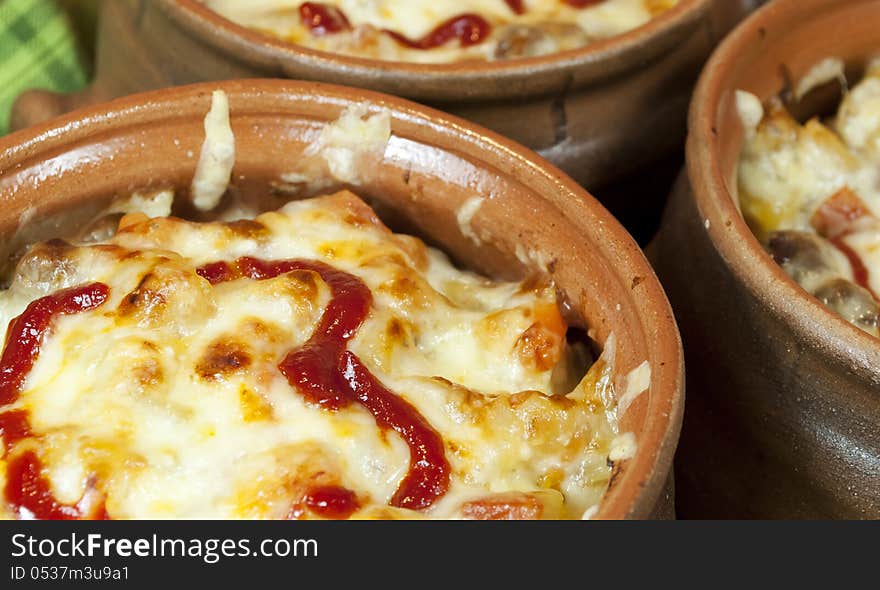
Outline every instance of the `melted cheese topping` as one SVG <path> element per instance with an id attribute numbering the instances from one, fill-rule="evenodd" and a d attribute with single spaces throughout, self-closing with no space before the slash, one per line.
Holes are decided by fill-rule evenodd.
<path id="1" fill-rule="evenodd" d="M 623 461 L 635 451 L 633 436 L 616 437 L 613 379 L 613 342 L 584 377 L 565 375 L 571 353 L 553 286 L 545 282 L 501 283 L 455 269 L 441 253 L 410 237 L 391 233 L 358 197 L 345 192 L 297 202 L 247 221 L 198 223 L 169 217 L 126 216 L 115 235 L 98 243 L 71 245 L 57 241 L 35 245 L 18 264 L 10 289 L 0 294 L 0 323 L 5 326 L 33 301 L 64 288 L 98 281 L 110 286 L 109 299 L 97 310 L 57 317 L 17 398 L 0 412 L 27 411 L 32 435 L 15 442 L 0 462 L 0 489 L 7 488 L 7 467 L 24 452 L 35 451 L 52 495 L 61 503 L 73 506 L 86 497 L 101 499 L 112 518 L 287 518 L 312 484 L 341 486 L 356 493 L 360 506 L 353 518 L 408 518 L 579 517 L 600 501 L 610 479 L 609 455 Z M 361 279 L 374 295 L 368 317 L 347 346 L 387 388 L 410 403 L 442 437 L 451 472 L 449 491 L 424 513 L 387 506 L 411 460 L 407 446 L 394 432 L 380 429 L 372 415 L 356 403 L 333 412 L 310 403 L 278 371 L 279 360 L 310 338 L 330 298 L 330 288 L 316 272 L 297 271 L 262 281 L 242 279 L 212 285 L 195 272 L 201 265 L 244 256 L 268 260 L 303 259 L 322 261 Z M 0 515 L 26 516 L 0 501 Z M 629 380 L 645 386 L 644 366 Z M 317 517 L 307 509 L 296 516 Z"/>
<path id="2" fill-rule="evenodd" d="M 747 131 L 738 171 L 740 201 L 743 213 L 757 235 L 768 243 L 772 253 L 801 285 L 849 320 L 872 334 L 878 334 L 876 294 L 880 293 L 880 62 L 869 66 L 864 78 L 846 94 L 835 117 L 827 123 L 815 118 L 800 125 L 775 99 L 762 114 L 757 98 L 738 92 L 737 101 Z M 840 69 L 834 60 L 824 60 L 819 69 L 828 75 L 809 74 L 810 83 L 836 77 Z"/>
<path id="3" fill-rule="evenodd" d="M 505 0 L 336 0 L 326 0 L 322 4 L 342 11 L 350 25 L 349 29 L 331 34 L 317 34 L 304 24 L 300 14 L 301 2 L 292 0 L 204 0 L 208 6 L 230 20 L 312 49 L 391 61 L 442 63 L 473 59 L 486 60 L 534 56 L 581 47 L 593 41 L 618 35 L 638 27 L 675 5 L 678 0 L 599 0 L 579 9 L 561 0 L 523 0 L 524 13 L 516 14 Z M 440 25 L 462 14 L 477 14 L 491 26 L 491 31 L 482 42 L 464 48 L 456 39 L 430 50 L 408 48 L 382 31 L 393 31 L 414 40 L 423 38 Z"/>

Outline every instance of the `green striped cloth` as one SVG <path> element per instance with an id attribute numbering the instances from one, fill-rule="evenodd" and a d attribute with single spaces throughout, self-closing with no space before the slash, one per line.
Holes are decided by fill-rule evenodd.
<path id="1" fill-rule="evenodd" d="M 42 88 L 65 93 L 81 89 L 88 82 L 88 67 L 79 43 L 73 21 L 60 3 L 53 0 L 0 0 L 0 136 L 8 131 L 10 109 L 16 97 L 23 91 L 30 88 Z"/>

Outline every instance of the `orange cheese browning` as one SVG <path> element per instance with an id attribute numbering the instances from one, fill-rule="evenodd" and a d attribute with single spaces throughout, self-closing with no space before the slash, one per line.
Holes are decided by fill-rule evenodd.
<path id="1" fill-rule="evenodd" d="M 756 97 L 743 92 L 738 92 L 738 102 L 746 129 L 746 139 L 739 165 L 739 193 L 744 216 L 776 260 L 803 288 L 845 319 L 871 335 L 880 335 L 880 172 L 880 63 L 869 64 L 864 78 L 846 92 L 835 116 L 825 122 L 815 117 L 802 125 L 791 116 L 778 99 L 774 99 L 765 111 Z M 820 63 L 819 71 L 843 72 L 843 66 L 831 67 L 839 60 L 829 59 Z"/>

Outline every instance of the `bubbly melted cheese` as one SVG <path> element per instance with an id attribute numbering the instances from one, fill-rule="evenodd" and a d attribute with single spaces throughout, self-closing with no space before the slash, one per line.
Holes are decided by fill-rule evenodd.
<path id="1" fill-rule="evenodd" d="M 98 281 L 110 287 L 108 299 L 94 310 L 56 317 L 16 398 L 0 410 L 0 415 L 26 411 L 31 435 L 12 442 L 0 463 L 0 489 L 8 490 L 0 512 L 7 517 L 33 516 L 9 499 L 11 465 L 25 453 L 34 452 L 41 465 L 40 475 L 55 501 L 68 506 L 102 502 L 111 518 L 320 518 L 301 503 L 314 485 L 341 487 L 357 495 L 355 518 L 406 518 L 579 517 L 600 501 L 611 476 L 609 454 L 620 461 L 632 455 L 634 437 L 617 438 L 612 390 L 613 346 L 581 377 L 566 374 L 570 352 L 553 286 L 538 280 L 515 283 L 495 282 L 454 268 L 443 255 L 411 237 L 390 233 L 369 207 L 350 192 L 294 202 L 248 221 L 195 223 L 171 217 L 125 216 L 116 235 L 97 243 L 74 245 L 58 241 L 36 244 L 19 263 L 9 289 L 0 294 L 0 324 L 7 325 L 36 300 L 63 289 Z M 393 430 L 385 429 L 358 403 L 334 411 L 309 402 L 278 370 L 279 361 L 310 339 L 331 298 L 331 289 L 318 272 L 295 271 L 264 280 L 245 278 L 212 284 L 196 272 L 203 265 L 247 256 L 265 260 L 314 259 L 358 277 L 373 294 L 368 316 L 347 346 L 386 388 L 407 401 L 440 434 L 450 470 L 449 490 L 426 510 L 416 511 L 388 506 L 410 463 L 409 447 Z"/>
<path id="2" fill-rule="evenodd" d="M 825 123 L 816 117 L 800 125 L 776 99 L 762 113 L 756 98 L 739 92 L 738 102 L 746 131 L 746 138 L 739 165 L 739 192 L 742 211 L 757 235 L 768 243 L 774 255 L 800 284 L 857 325 L 876 335 L 878 331 L 876 300 L 880 289 L 880 61 L 869 66 L 863 79 L 846 93 L 835 117 Z M 825 60 L 820 70 L 829 70 L 818 81 L 832 78 L 831 73 L 841 70 L 834 60 Z M 841 280 L 857 285 L 859 289 L 850 288 Z"/>
<path id="3" fill-rule="evenodd" d="M 303 2 L 291 0 L 204 0 L 208 6 L 230 20 L 297 44 L 324 51 L 392 61 L 440 63 L 474 59 L 487 60 L 541 55 L 580 47 L 596 40 L 615 36 L 638 27 L 675 5 L 678 0 L 601 0 L 590 2 L 566 2 L 562 0 L 522 0 L 523 11 L 519 15 L 510 7 L 516 3 L 502 0 L 326 0 L 322 6 L 340 10 L 350 26 L 333 34 L 313 31 L 305 22 L 300 10 Z M 454 39 L 429 50 L 408 48 L 383 31 L 393 31 L 414 40 L 422 39 L 441 25 L 463 14 L 478 15 L 492 28 L 481 42 L 467 46 Z"/>

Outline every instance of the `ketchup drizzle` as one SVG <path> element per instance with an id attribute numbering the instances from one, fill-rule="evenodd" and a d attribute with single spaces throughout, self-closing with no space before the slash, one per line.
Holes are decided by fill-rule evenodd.
<path id="1" fill-rule="evenodd" d="M 511 10 L 513 12 L 518 15 L 524 14 L 525 12 L 524 0 L 505 0 L 506 3 Z"/>
<path id="2" fill-rule="evenodd" d="M 332 297 L 313 334 L 300 349 L 289 352 L 278 367 L 289 383 L 309 401 L 334 412 L 357 401 L 371 413 L 380 428 L 395 430 L 406 442 L 410 451 L 410 466 L 391 501 L 392 506 L 417 510 L 427 509 L 448 490 L 450 467 L 445 456 L 442 438 L 413 406 L 383 386 L 363 364 L 357 356 L 346 349 L 347 342 L 354 336 L 368 314 L 372 301 L 371 291 L 359 278 L 318 261 L 295 260 L 265 261 L 244 256 L 232 263 L 215 262 L 197 269 L 198 274 L 213 284 L 243 278 L 262 280 L 297 270 L 308 270 L 318 273 L 331 289 Z"/>
<path id="3" fill-rule="evenodd" d="M 304 504 L 313 512 L 325 518 L 332 519 L 346 519 L 359 509 L 360 505 L 354 492 L 346 488 L 338 486 L 322 486 L 310 489 L 303 500 Z"/>
<path id="4" fill-rule="evenodd" d="M 427 509 L 448 490 L 449 478 L 449 465 L 445 458 L 443 441 L 439 435 L 421 415 L 407 402 L 383 386 L 351 351 L 344 351 L 342 355 L 343 376 L 357 399 L 375 418 L 380 427 L 393 429 L 409 444 L 411 457 L 409 470 L 401 482 L 391 501 L 392 506 L 417 510 Z"/>
<path id="5" fill-rule="evenodd" d="M 400 44 L 412 49 L 427 50 L 441 46 L 455 39 L 459 41 L 461 47 L 467 47 L 481 43 L 491 33 L 491 24 L 479 15 L 472 13 L 464 13 L 448 19 L 419 39 L 412 39 L 402 33 L 388 29 L 382 30 Z M 301 22 L 314 36 L 323 36 L 347 31 L 353 28 L 344 12 L 338 8 L 327 4 L 314 2 L 305 2 L 300 5 L 299 10 Z M 607 0 L 562 0 L 563 3 L 577 9 L 588 8 L 602 3 Z M 513 13 L 520 15 L 527 13 L 524 0 L 504 0 Z"/>
<path id="6" fill-rule="evenodd" d="M 14 410 L 0 414 L 0 434 L 3 438 L 5 452 L 9 453 L 18 441 L 31 436 L 31 432 L 28 413 L 24 410 Z"/>
<path id="7" fill-rule="evenodd" d="M 299 10 L 301 22 L 316 36 L 321 36 L 338 33 L 346 30 L 350 30 L 351 26 L 346 16 L 340 9 L 323 3 L 307 2 L 300 5 Z"/>
<path id="8" fill-rule="evenodd" d="M 208 281 L 213 285 L 232 280 L 240 277 L 232 275 L 232 270 L 228 263 L 222 261 L 207 264 L 197 269 L 197 274 Z"/>
<path id="9" fill-rule="evenodd" d="M 69 315 L 92 310 L 102 305 L 109 296 L 109 287 L 101 283 L 94 283 L 63 290 L 31 302 L 23 313 L 11 321 L 7 332 L 6 343 L 0 361 L 0 405 L 12 404 L 19 396 L 22 385 L 37 359 L 43 342 L 55 318 L 60 315 Z M 13 511 L 21 517 L 68 520 L 88 517 L 78 507 L 61 504 L 53 496 L 49 484 L 43 476 L 41 461 L 34 451 L 29 450 L 17 456 L 8 463 L 5 496 Z M 32 435 L 27 412 L 23 410 L 12 410 L 0 414 L 0 433 L 3 437 L 5 454 L 9 453 L 17 441 Z M 102 505 L 97 512 L 98 517 L 106 517 L 106 511 Z"/>
<path id="10" fill-rule="evenodd" d="M 426 50 L 441 46 L 457 38 L 461 47 L 467 47 L 481 43 L 491 32 L 491 26 L 485 19 L 478 15 L 470 13 L 465 13 L 451 18 L 439 25 L 420 39 L 412 39 L 398 32 L 386 29 L 385 32 L 402 45 L 414 49 Z"/>
<path id="11" fill-rule="evenodd" d="M 69 520 L 79 519 L 81 515 L 76 507 L 60 504 L 54 497 L 46 480 L 42 475 L 42 464 L 34 451 L 28 450 L 9 463 L 7 472 L 6 497 L 19 516 L 31 516 L 36 519 Z"/>
<path id="12" fill-rule="evenodd" d="M 42 462 L 33 450 L 29 450 L 19 455 L 8 464 L 5 493 L 8 501 L 19 518 L 30 518 L 42 520 L 110 520 L 103 500 L 88 513 L 78 504 L 73 506 L 59 503 L 52 493 L 49 483 L 42 475 Z"/>

